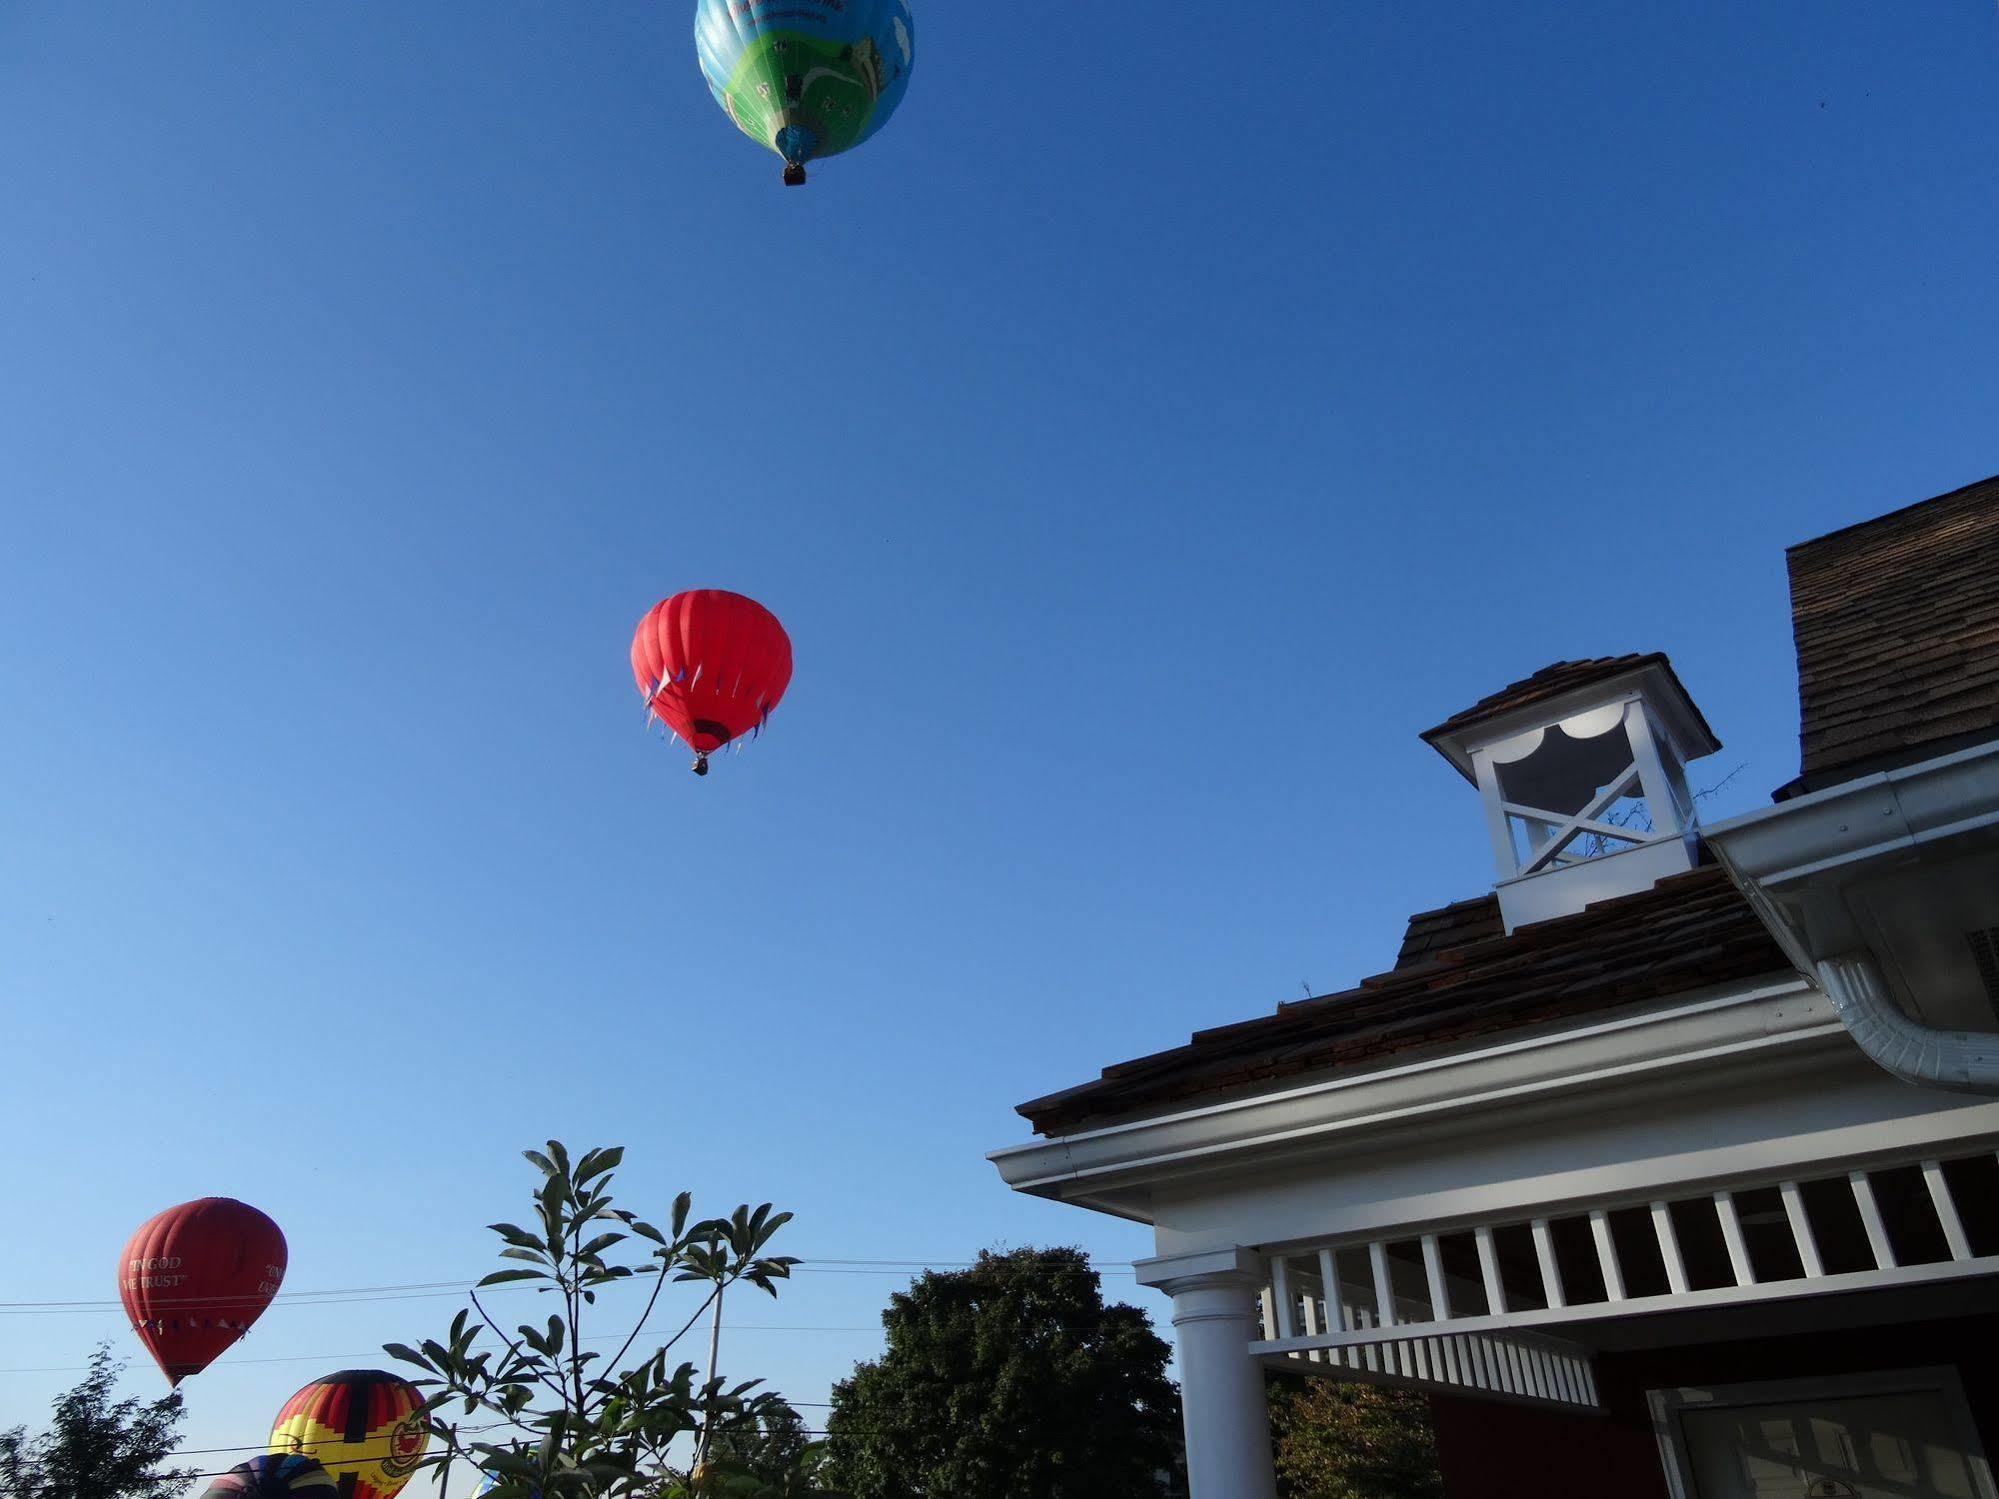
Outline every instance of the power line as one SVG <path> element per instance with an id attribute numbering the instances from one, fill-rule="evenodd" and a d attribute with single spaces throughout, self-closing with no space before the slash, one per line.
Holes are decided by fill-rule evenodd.
<path id="1" fill-rule="evenodd" d="M 295 1363 L 338 1363 L 345 1360 L 382 1357 L 383 1349 L 308 1355 L 270 1356 L 231 1359 L 214 1367 Z M 725 1324 L 724 1332 L 839 1333 L 881 1332 L 879 1325 L 809 1325 Z M 35 1366 L 0 1368 L 0 1375 L 15 1374 L 86 1372 L 91 1366 Z M 621 1341 L 626 1334 L 589 1335 L 579 1340 L 584 1343 Z M 504 1344 L 475 1340 L 474 1348 L 497 1348 Z"/>
<path id="2" fill-rule="evenodd" d="M 463 1294 L 477 1283 L 471 1279 L 278 1293 L 269 1299 L 269 1305 L 304 1306 L 353 1304 L 448 1297 Z M 977 1268 L 977 1262 L 833 1260 L 802 1260 L 792 1267 L 792 1274 L 902 1275 L 914 1272 L 951 1271 Z M 89 1314 L 123 1310 L 121 1299 L 0 1302 L 0 1314 L 23 1315 Z M 148 1306 L 211 1309 L 260 1305 L 262 1297 L 219 1297 L 149 1298 Z M 1046 1275 L 1079 1274 L 1134 1274 L 1136 1269 L 1128 1262 L 1072 1267 L 1037 1266 L 1025 1269 L 1024 1273 Z M 517 1283 L 494 1290 L 531 1290 L 531 1284 Z M 1022 1274 L 1023 1268 L 1016 1267 L 1007 1273 Z"/>
<path id="3" fill-rule="evenodd" d="M 465 1282 L 440 1280 L 431 1282 L 290 1292 L 280 1291 L 268 1299 L 274 1302 L 326 1297 L 445 1290 L 462 1286 Z M 122 1299 L 107 1300 L 89 1300 L 0 1302 L 0 1310 L 27 1309 L 94 1309 L 107 1306 L 116 1307 L 122 1305 Z M 254 1304 L 264 1299 L 254 1295 L 231 1297 L 173 1297 L 153 1298 L 155 1304 L 232 1305 Z"/>

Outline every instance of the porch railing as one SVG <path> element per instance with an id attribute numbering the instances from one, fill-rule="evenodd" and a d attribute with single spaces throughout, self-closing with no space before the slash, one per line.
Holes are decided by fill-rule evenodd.
<path id="1" fill-rule="evenodd" d="M 1999 1157 L 1987 1153 L 1875 1162 L 1833 1175 L 1779 1176 L 1642 1200 L 1566 1206 L 1541 1216 L 1452 1225 L 1271 1250 L 1259 1354 L 1329 1376 L 1460 1388 L 1505 1398 L 1587 1407 L 1597 1403 L 1583 1324 L 1618 1317 L 1900 1286 L 1999 1273 Z"/>

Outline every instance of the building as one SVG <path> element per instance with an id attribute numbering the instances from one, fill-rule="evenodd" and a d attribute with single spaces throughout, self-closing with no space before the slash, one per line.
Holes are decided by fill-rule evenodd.
<path id="1" fill-rule="evenodd" d="M 1560 663 L 1496 693 L 1423 734 L 1481 804 L 1498 874 L 1490 894 L 1412 916 L 1395 967 L 1350 989 L 1217 1028 L 1019 1108 L 1039 1138 L 992 1155 L 1009 1186 L 1153 1225 L 1157 1250 L 1139 1276 L 1173 1300 L 1194 1499 L 1269 1499 L 1273 1492 L 1264 1369 L 1426 1390 L 1452 1499 L 1734 1499 L 1751 1496 L 1998 1496 L 1985 1454 L 1999 1449 L 1999 526 L 1998 477 L 1793 548 L 1789 559 L 1802 700 L 1801 773 L 1767 808 L 1702 829 L 1685 768 L 1720 744 L 1663 654 Z"/>

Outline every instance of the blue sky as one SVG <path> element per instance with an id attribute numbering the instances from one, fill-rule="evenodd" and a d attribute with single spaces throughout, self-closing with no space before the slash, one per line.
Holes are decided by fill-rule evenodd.
<path id="1" fill-rule="evenodd" d="M 818 1258 L 955 1262 L 994 1242 L 1080 1242 L 1111 1262 L 1146 1252 L 1142 1230 L 1007 1194 L 981 1153 L 1024 1137 L 1015 1102 L 1388 962 L 1406 912 L 1479 892 L 1491 877 L 1478 809 L 1417 730 L 1561 656 L 1665 648 L 1744 770 L 1713 809 L 1748 807 L 1796 770 L 1783 546 L 1999 470 L 1999 15 L 1986 3 L 1271 4 L 1238 28 L 1134 23 L 1119 6 L 922 6 L 915 87 L 889 130 L 794 193 L 715 110 L 693 61 L 686 5 L 426 2 L 242 8 L 16 0 L 0 13 L 0 442 L 6 461 L 0 576 L 0 987 L 5 1003 L 6 1301 L 103 1299 L 124 1234 L 159 1206 L 213 1192 L 255 1200 L 286 1227 L 295 1290 L 456 1280 L 487 1266 L 485 1224 L 523 1200 L 525 1144 L 624 1142 L 637 1203 L 774 1201 L 799 1213 L 785 1247 Z M 702 782 L 645 730 L 624 659 L 632 622 L 661 595 L 708 584 L 763 598 L 792 630 L 799 672 L 770 736 Z M 249 1444 L 298 1383 L 445 1322 L 452 1300 L 279 1307 L 191 1392 L 190 1447 Z M 876 1346 L 875 1314 L 902 1274 L 821 1269 L 734 1317 L 729 1363 L 807 1402 Z M 116 1314 L 0 1314 L 0 1424 L 35 1419 Z"/>

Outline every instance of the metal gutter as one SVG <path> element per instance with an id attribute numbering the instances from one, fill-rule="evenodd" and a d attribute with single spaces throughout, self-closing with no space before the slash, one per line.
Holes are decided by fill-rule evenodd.
<path id="1" fill-rule="evenodd" d="M 1815 979 L 1862 1050 L 1892 1075 L 1922 1087 L 1999 1095 L 1999 1033 L 1938 1029 L 1913 1020 L 1893 1000 L 1877 957 L 1865 948 L 1819 952 L 1804 904 L 1814 887 L 1834 887 L 1861 867 L 1897 857 L 1919 859 L 1934 845 L 1999 825 L 1999 743 L 1989 743 L 1822 790 L 1708 827 L 1704 839 L 1795 964 Z"/>

